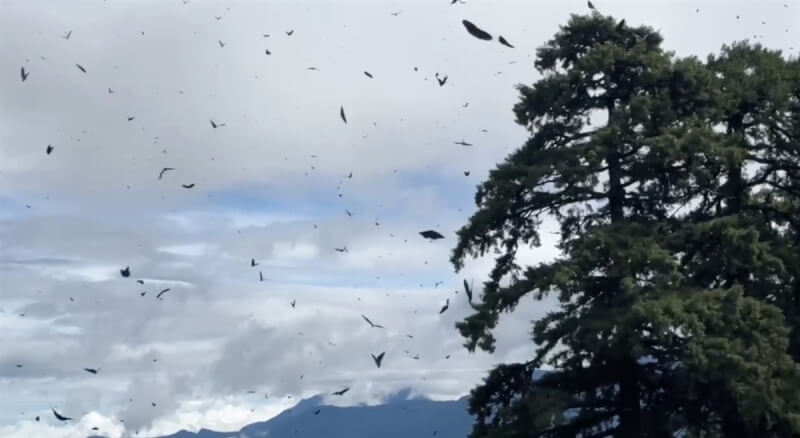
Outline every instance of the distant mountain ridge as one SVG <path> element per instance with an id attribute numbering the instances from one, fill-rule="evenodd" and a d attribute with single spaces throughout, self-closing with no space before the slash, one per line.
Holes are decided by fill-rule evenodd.
<path id="1" fill-rule="evenodd" d="M 324 405 L 322 396 L 318 395 L 301 401 L 293 407 L 266 421 L 249 424 L 238 431 L 230 432 L 220 432 L 204 429 L 194 432 L 183 430 L 171 435 L 163 436 L 158 438 L 359 438 L 409 438 L 426 437 L 447 438 L 466 438 L 471 431 L 473 419 L 467 411 L 468 403 L 466 395 L 458 400 L 442 401 L 435 401 L 425 398 L 409 398 L 411 394 L 410 388 L 391 395 L 384 404 L 373 406 L 362 405 L 358 406 L 340 407 Z"/>

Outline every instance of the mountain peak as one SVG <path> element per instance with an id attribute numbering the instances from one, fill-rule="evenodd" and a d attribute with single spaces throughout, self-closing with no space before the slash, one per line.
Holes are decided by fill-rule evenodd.
<path id="1" fill-rule="evenodd" d="M 325 405 L 323 401 L 324 395 L 318 395 L 302 400 L 296 405 L 267 421 L 250 424 L 235 432 L 218 432 L 206 429 L 195 432 L 182 430 L 174 434 L 159 438 L 224 438 L 257 437 L 328 438 L 366 438 L 378 436 L 385 438 L 405 438 L 413 436 L 431 436 L 435 431 L 438 438 L 466 438 L 473 424 L 473 420 L 468 413 L 466 398 L 447 401 L 434 401 L 416 394 L 411 388 L 405 388 L 388 396 L 384 404 L 373 406 L 364 405 L 344 407 Z"/>
<path id="2" fill-rule="evenodd" d="M 322 394 L 319 394 L 308 398 L 303 399 L 295 405 L 292 409 L 300 411 L 312 408 L 316 408 L 318 406 L 322 406 L 324 401 L 323 398 L 324 398 Z"/>

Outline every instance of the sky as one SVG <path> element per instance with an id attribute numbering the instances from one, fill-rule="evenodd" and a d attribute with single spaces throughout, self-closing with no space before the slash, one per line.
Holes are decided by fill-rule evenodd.
<path id="1" fill-rule="evenodd" d="M 554 300 L 524 300 L 514 313 L 502 316 L 496 354 L 467 353 L 454 324 L 471 313 L 460 281 L 474 281 L 477 295 L 493 260 L 471 260 L 458 275 L 448 261 L 459 229 L 474 210 L 474 189 L 501 160 L 526 140 L 527 131 L 514 123 L 512 107 L 518 99 L 516 85 L 536 82 L 535 52 L 572 14 L 589 12 L 585 2 L 469 0 L 451 5 L 448 0 L 389 1 L 57 0 L 8 0 L 0 2 L 0 437 L 84 438 L 93 426 L 110 438 L 167 434 L 182 429 L 236 430 L 247 424 L 268 419 L 304 397 L 350 387 L 346 397 L 326 398 L 336 405 L 376 404 L 404 387 L 434 399 L 454 399 L 468 393 L 494 364 L 528 359 L 536 348 L 530 341 L 530 322 L 553 308 Z M 596 1 L 598 10 L 634 25 L 647 24 L 662 32 L 665 47 L 680 56 L 706 56 L 727 43 L 748 38 L 795 55 L 800 47 L 800 0 L 735 2 L 643 1 Z M 543 246 L 520 251 L 523 265 L 557 258 L 555 223 L 544 222 Z M 460 23 L 464 18 L 512 42 L 514 49 L 470 37 Z M 417 233 L 437 229 L 445 238 L 429 242 Z M 51 406 L 75 420 L 59 424 L 50 412 Z M 369 355 L 386 351 L 382 367 L 377 369 Z M 372 329 L 360 315 L 386 327 Z M 130 267 L 130 279 L 119 275 L 123 267 Z"/>

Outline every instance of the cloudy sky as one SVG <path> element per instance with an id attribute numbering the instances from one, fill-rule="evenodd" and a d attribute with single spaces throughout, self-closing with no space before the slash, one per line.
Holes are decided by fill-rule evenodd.
<path id="1" fill-rule="evenodd" d="M 403 387 L 439 400 L 467 394 L 492 364 L 530 357 L 529 321 L 542 315 L 552 303 L 525 302 L 501 323 L 497 354 L 467 354 L 453 325 L 470 309 L 459 287 L 462 277 L 481 283 L 492 260 L 474 260 L 457 276 L 448 261 L 457 230 L 473 210 L 474 189 L 491 167 L 524 141 L 526 132 L 512 122 L 517 84 L 536 81 L 533 53 L 574 12 L 587 13 L 585 2 L 471 0 L 451 6 L 449 0 L 393 2 L 367 1 L 53 0 L 2 0 L 0 10 L 0 437 L 83 438 L 94 425 L 110 437 L 168 434 L 183 428 L 229 430 L 269 418 L 302 398 L 351 386 L 348 396 L 329 401 L 341 405 L 376 403 Z M 663 32 L 666 47 L 680 55 L 706 55 L 727 42 L 749 38 L 795 54 L 800 44 L 800 1 L 705 2 L 663 1 L 616 2 L 595 0 L 598 9 L 634 24 L 648 24 Z M 514 43 L 514 49 L 473 39 L 462 28 L 464 18 Z M 556 235 L 545 231 L 545 246 L 520 254 L 529 264 L 555 257 Z M 417 234 L 424 229 L 438 229 L 446 238 L 430 243 Z M 50 407 L 76 419 L 67 425 L 55 424 Z M 369 354 L 387 352 L 382 368 L 376 369 Z M 387 328 L 370 329 L 361 313 Z M 435 74 L 449 78 L 440 88 Z M 347 125 L 339 117 L 340 106 L 347 114 Z M 158 180 L 162 167 L 175 168 Z M 130 265 L 130 279 L 119 276 Z M 21 82 L 22 65 L 30 76 Z M 449 298 L 449 311 L 438 313 Z"/>

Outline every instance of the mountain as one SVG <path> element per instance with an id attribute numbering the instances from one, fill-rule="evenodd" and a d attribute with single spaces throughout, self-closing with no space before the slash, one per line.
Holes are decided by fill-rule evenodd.
<path id="1" fill-rule="evenodd" d="M 324 405 L 322 396 L 316 396 L 303 400 L 293 407 L 267 421 L 250 424 L 235 432 L 218 432 L 204 429 L 197 432 L 181 431 L 161 438 L 377 438 L 409 438 L 424 437 L 449 438 L 466 438 L 471 430 L 473 420 L 467 410 L 467 397 L 450 401 L 435 401 L 424 398 L 410 398 L 411 390 L 405 390 L 391 396 L 383 405 L 367 406 L 338 407 Z"/>
<path id="2" fill-rule="evenodd" d="M 241 434 L 238 432 L 217 432 L 212 430 L 206 429 L 201 429 L 197 432 L 191 432 L 184 430 L 178 432 L 167 436 L 161 437 L 159 438 L 235 438 L 240 438 Z"/>

